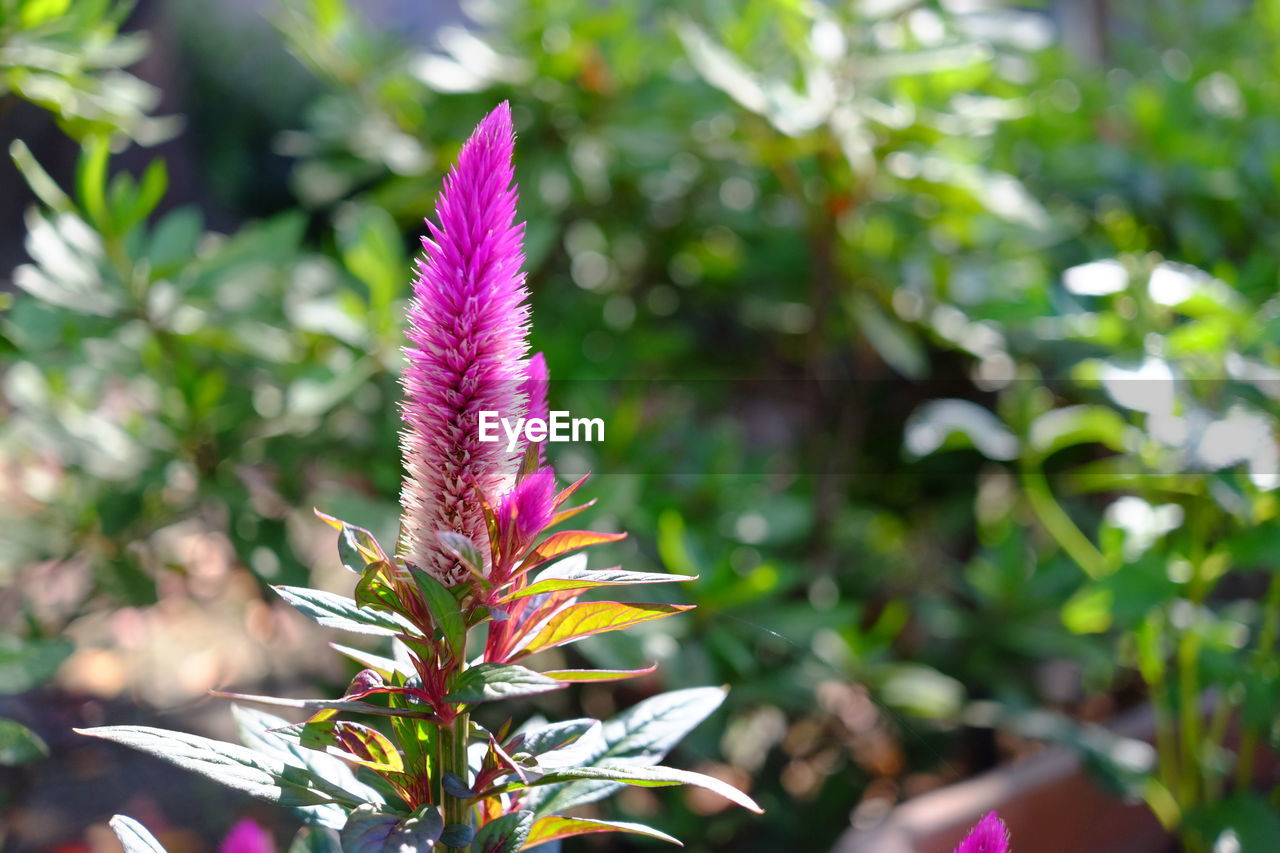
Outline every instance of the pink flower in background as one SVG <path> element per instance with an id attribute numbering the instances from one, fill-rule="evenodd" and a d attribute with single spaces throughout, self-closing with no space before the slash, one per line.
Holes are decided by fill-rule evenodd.
<path id="1" fill-rule="evenodd" d="M 995 812 L 990 812 L 979 821 L 956 849 L 954 853 L 1006 853 L 1009 849 L 1009 840 L 1007 828 Z"/>
<path id="2" fill-rule="evenodd" d="M 404 465 L 402 547 L 405 558 L 449 586 L 458 583 L 467 573 L 436 540 L 435 531 L 455 531 L 483 545 L 487 540 L 486 522 L 475 489 L 494 503 L 512 489 L 522 454 L 509 452 L 504 441 L 481 443 L 478 437 L 479 412 L 492 411 L 512 421 L 527 414 L 528 381 L 538 384 L 529 367 L 539 365 L 545 386 L 545 363 L 526 360 L 529 313 L 523 272 L 523 223 L 514 223 L 517 195 L 512 162 L 514 138 L 509 106 L 504 101 L 483 120 L 461 150 L 457 162 L 446 177 L 436 206 L 437 224 L 427 221 L 430 238 L 426 238 L 409 312 L 407 366 L 402 379 L 404 389 L 402 447 Z"/>
<path id="3" fill-rule="evenodd" d="M 528 418 L 547 419 L 549 414 L 548 399 L 548 387 L 549 373 L 543 353 L 535 353 L 526 365 L 526 378 L 519 389 L 528 401 Z M 538 444 L 538 465 L 545 465 L 545 441 Z"/>
<path id="4" fill-rule="evenodd" d="M 277 853 L 274 841 L 269 832 L 250 818 L 245 818 L 235 823 L 218 848 L 218 853 Z"/>

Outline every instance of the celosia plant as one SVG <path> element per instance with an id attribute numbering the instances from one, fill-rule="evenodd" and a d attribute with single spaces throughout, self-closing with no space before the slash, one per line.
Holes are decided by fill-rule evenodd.
<path id="1" fill-rule="evenodd" d="M 1009 841 L 1007 828 L 995 812 L 989 812 L 977 823 L 953 853 L 1009 853 Z"/>
<path id="2" fill-rule="evenodd" d="M 478 853 L 504 853 L 575 835 L 616 830 L 675 841 L 647 826 L 568 816 L 563 811 L 602 798 L 622 786 L 698 785 L 758 812 L 753 800 L 716 778 L 658 765 L 675 743 L 723 701 L 718 688 L 680 690 L 652 697 L 607 723 L 588 718 L 488 730 L 470 718 L 475 705 L 564 688 L 571 683 L 615 681 L 652 671 L 538 670 L 517 663 L 542 651 L 686 610 L 685 606 L 577 600 L 587 589 L 689 580 L 679 575 L 588 569 L 581 548 L 623 537 L 580 530 L 546 533 L 591 505 L 566 506 L 582 481 L 559 490 L 539 445 L 508 451 L 505 444 L 478 441 L 479 412 L 514 418 L 545 413 L 547 372 L 541 356 L 527 357 L 528 308 L 521 265 L 523 226 L 516 223 L 511 114 L 504 103 L 486 117 L 462 149 L 443 187 L 414 285 L 406 352 L 401 535 L 389 554 L 368 531 L 320 514 L 338 532 L 342 561 L 357 575 L 352 598 L 311 589 L 278 586 L 283 599 L 324 626 L 392 638 L 390 658 L 335 644 L 335 648 L 364 667 L 339 699 L 302 700 L 222 693 L 243 703 L 305 710 L 311 717 L 299 725 L 241 705 L 235 709 L 245 747 L 143 726 L 98 727 L 82 732 L 137 748 L 253 795 L 300 810 L 307 820 L 305 850 L 424 851 L 438 846 Z M 160 849 L 137 823 L 121 817 L 115 823 L 128 850 Z M 382 728 L 351 720 L 351 715 L 385 718 Z"/>

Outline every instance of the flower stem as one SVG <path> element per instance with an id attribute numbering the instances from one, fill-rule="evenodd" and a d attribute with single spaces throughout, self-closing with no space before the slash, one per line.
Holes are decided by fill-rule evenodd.
<path id="1" fill-rule="evenodd" d="M 470 784 L 467 754 L 469 715 L 464 711 L 449 724 L 440 728 L 440 738 L 442 742 L 442 771 L 454 774 L 466 784 Z M 446 790 L 442 790 L 444 818 L 446 826 L 456 824 L 469 824 L 469 805 L 467 799 L 454 796 Z M 465 853 L 470 853 L 470 844 L 457 849 Z"/>

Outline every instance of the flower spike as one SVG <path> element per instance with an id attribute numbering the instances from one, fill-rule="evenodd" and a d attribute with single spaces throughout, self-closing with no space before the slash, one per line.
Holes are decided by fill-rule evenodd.
<path id="1" fill-rule="evenodd" d="M 401 444 L 405 473 L 401 497 L 403 516 L 401 548 L 406 559 L 449 587 L 462 581 L 467 572 L 437 540 L 436 530 L 451 530 L 480 543 L 488 539 L 484 515 L 474 499 L 475 489 L 496 501 L 513 488 L 522 452 L 508 452 L 505 441 L 479 441 L 479 413 L 489 410 L 514 421 L 527 412 L 529 310 L 523 272 L 523 223 L 515 223 L 516 191 L 512 161 L 514 138 L 509 105 L 503 102 L 484 119 L 461 149 L 457 162 L 446 177 L 436 208 L 438 223 L 429 222 L 409 312 Z"/>

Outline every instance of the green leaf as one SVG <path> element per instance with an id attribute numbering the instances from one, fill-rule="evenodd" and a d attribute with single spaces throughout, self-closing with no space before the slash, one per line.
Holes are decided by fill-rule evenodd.
<path id="1" fill-rule="evenodd" d="M 305 768 L 320 778 L 344 790 L 359 801 L 377 804 L 385 803 L 383 793 L 357 778 L 352 766 L 338 758 L 302 746 L 296 737 L 290 736 L 287 731 L 291 725 L 289 721 L 256 708 L 233 704 L 232 709 L 241 743 L 254 751 Z M 337 829 L 345 823 L 346 813 L 337 806 L 331 805 L 302 807 L 298 810 L 311 821 Z"/>
<path id="2" fill-rule="evenodd" d="M 63 16 L 66 12 L 71 0 L 27 0 L 19 5 L 20 11 L 19 21 L 22 29 L 27 30 L 35 29 L 44 23 Z"/>
<path id="3" fill-rule="evenodd" d="M 15 766 L 32 762 L 48 756 L 49 749 L 42 739 L 28 728 L 13 720 L 0 718 L 0 766 Z"/>
<path id="4" fill-rule="evenodd" d="M 326 827 L 304 826 L 296 834 L 288 849 L 288 853 L 343 853 L 342 847 L 338 833 L 332 829 Z"/>
<path id="5" fill-rule="evenodd" d="M 318 777 L 310 771 L 255 752 L 244 747 L 189 734 L 142 726 L 112 726 L 74 730 L 78 733 L 122 744 L 162 759 L 180 767 L 207 777 L 235 790 L 284 806 L 301 806 L 332 803 L 354 806 L 361 803 L 342 789 Z"/>
<path id="6" fill-rule="evenodd" d="M 904 377 L 911 379 L 921 379 L 928 375 L 929 363 L 923 347 L 909 327 L 887 314 L 865 294 L 857 294 L 849 300 L 848 309 L 866 340 L 888 365 Z"/>
<path id="7" fill-rule="evenodd" d="M 639 765 L 651 765 L 661 761 L 678 742 L 722 704 L 726 694 L 723 688 L 703 687 L 672 691 L 649 698 L 604 723 L 601 742 L 585 759 L 584 763 L 627 761 Z M 600 800 L 622 787 L 618 783 L 591 781 L 536 790 L 537 812 L 542 815 L 566 811 L 575 806 Z"/>
<path id="8" fill-rule="evenodd" d="M 472 843 L 476 835 L 475 828 L 465 824 L 451 824 L 446 826 L 440 840 L 441 844 L 446 847 L 461 849 Z"/>
<path id="9" fill-rule="evenodd" d="M 1100 443 L 1115 451 L 1125 451 L 1124 441 L 1127 425 L 1123 417 L 1113 410 L 1101 406 L 1075 405 L 1049 411 L 1035 418 L 1028 431 L 1029 444 L 1042 460 L 1067 447 L 1088 443 Z"/>
<path id="10" fill-rule="evenodd" d="M 504 748 L 509 753 L 524 752 L 535 756 L 551 751 L 563 748 L 579 740 L 590 731 L 601 728 L 601 722 L 588 718 L 578 719 L 542 725 L 519 732 L 510 738 Z"/>
<path id="11" fill-rule="evenodd" d="M 528 596 L 560 591 L 588 589 L 605 586 L 682 582 L 696 580 L 697 575 L 678 575 L 666 573 L 651 573 L 624 571 L 618 568 L 590 570 L 586 568 L 587 562 L 585 555 L 576 555 L 560 561 L 542 571 L 532 584 L 505 597 L 504 602 Z"/>
<path id="12" fill-rule="evenodd" d="M 474 575 L 483 579 L 484 558 L 480 547 L 470 538 L 454 531 L 442 530 L 435 533 L 436 539 L 442 547 L 461 562 Z"/>
<path id="13" fill-rule="evenodd" d="M 762 809 L 748 796 L 722 780 L 695 772 L 657 765 L 642 765 L 620 762 L 556 770 L 528 783 L 533 786 L 583 780 L 611 781 L 639 787 L 660 787 L 680 785 L 690 785 L 710 790 L 755 813 L 764 813 Z"/>
<path id="14" fill-rule="evenodd" d="M 55 212 L 75 214 L 77 210 L 73 202 L 46 171 L 42 168 L 29 149 L 21 140 L 15 140 L 10 145 L 9 152 L 11 157 L 32 191 L 42 203 Z"/>
<path id="15" fill-rule="evenodd" d="M 1246 851 L 1258 851 L 1274 849 L 1276 839 L 1280 837 L 1280 818 L 1273 805 L 1259 794 L 1249 792 L 1234 794 L 1223 800 L 1193 809 L 1185 818 L 1187 827 L 1195 830 L 1218 849 L 1222 848 Z M 1228 831 L 1235 836 L 1234 843 L 1229 847 L 1217 843 Z"/>
<path id="16" fill-rule="evenodd" d="M 343 699 L 297 699 L 216 691 L 211 691 L 212 695 L 235 701 L 298 709 L 314 713 L 323 710 L 355 712 L 382 716 L 405 717 L 426 717 L 430 712 L 426 709 L 416 710 L 381 706 L 359 700 Z"/>
<path id="17" fill-rule="evenodd" d="M 14 636 L 2 636 L 0 640 L 0 695 L 15 695 L 29 691 L 48 680 L 75 649 L 70 641 L 61 638 L 43 639 L 24 639 Z"/>
<path id="18" fill-rule="evenodd" d="M 656 829 L 636 823 L 598 820 L 558 815 L 551 815 L 535 820 L 525 844 L 527 850 L 537 845 L 557 841 L 565 838 L 587 834 L 607 832 L 618 832 L 642 835 L 668 842 L 677 846 L 683 846 L 679 840 Z"/>
<path id="19" fill-rule="evenodd" d="M 511 814 L 504 815 L 488 823 L 478 831 L 472 844 L 472 853 L 516 853 L 524 848 L 534 822 L 534 814 L 530 811 L 519 811 Z"/>
<path id="20" fill-rule="evenodd" d="M 302 587 L 274 586 L 275 591 L 293 607 L 322 625 L 352 632 L 384 636 L 393 636 L 404 633 L 417 633 L 412 625 L 396 614 L 359 606 L 353 599 L 336 594 Z"/>
<path id="21" fill-rule="evenodd" d="M 363 575 L 367 567 L 377 563 L 390 564 L 390 560 L 376 539 L 368 530 L 348 523 L 317 510 L 312 510 L 320 519 L 339 532 L 338 543 L 339 556 L 345 568 L 358 575 Z"/>
<path id="22" fill-rule="evenodd" d="M 624 680 L 653 673 L 658 668 L 656 663 L 646 668 L 631 670 L 577 669 L 555 670 L 544 670 L 541 674 L 560 681 L 572 683 L 584 683 L 617 681 Z"/>
<path id="23" fill-rule="evenodd" d="M 380 772 L 400 773 L 405 769 L 401 755 L 392 742 L 379 731 L 363 724 L 329 719 L 314 719 L 302 725 L 300 732 L 301 745 Z"/>
<path id="24" fill-rule="evenodd" d="M 444 829 L 444 822 L 437 808 L 432 805 L 423 806 L 409 816 L 383 812 L 366 803 L 354 810 L 340 834 L 343 853 L 418 853 L 434 848 Z"/>
<path id="25" fill-rule="evenodd" d="M 994 414 L 974 402 L 957 399 L 931 400 L 912 413 L 905 426 L 903 444 L 907 453 L 917 459 L 938 451 L 955 447 L 972 447 L 991 460 L 1005 461 L 1016 459 L 1019 451 L 1019 441 Z"/>
<path id="26" fill-rule="evenodd" d="M 141 181 L 127 208 L 119 213 L 119 217 L 122 230 L 126 231 L 147 218 L 153 211 L 168 189 L 168 176 L 165 162 L 161 159 L 155 159 L 148 166 L 144 173 Z"/>
<path id="27" fill-rule="evenodd" d="M 117 837 L 125 853 L 168 853 L 155 837 L 139 822 L 125 815 L 114 815 L 109 822 L 109 826 Z"/>
<path id="28" fill-rule="evenodd" d="M 451 692 L 445 696 L 447 702 L 473 704 L 541 693 L 566 687 L 567 683 L 558 681 L 518 665 L 494 663 L 483 663 L 464 670 L 455 683 Z"/>
<path id="29" fill-rule="evenodd" d="M 594 634 L 621 629 L 693 609 L 693 605 L 674 605 L 651 603 L 633 604 L 607 601 L 577 603 L 564 608 L 547 622 L 535 637 L 517 652 L 521 656 L 573 642 Z"/>
<path id="30" fill-rule="evenodd" d="M 107 168 L 109 156 L 108 140 L 103 136 L 93 136 L 85 141 L 82 154 L 77 163 L 76 180 L 76 190 L 89 222 L 99 231 L 105 235 L 110 235 L 114 233 L 106 196 Z"/>
<path id="31" fill-rule="evenodd" d="M 466 625 L 457 600 L 449 590 L 424 571 L 415 568 L 411 570 L 412 577 L 429 609 L 435 624 L 440 630 L 446 645 L 455 658 L 460 657 L 465 648 L 466 632 Z"/>

